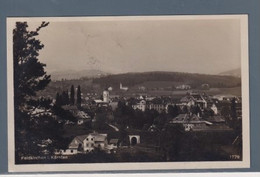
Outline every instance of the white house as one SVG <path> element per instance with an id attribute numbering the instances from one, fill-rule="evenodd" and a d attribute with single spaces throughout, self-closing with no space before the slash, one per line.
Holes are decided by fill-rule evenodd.
<path id="1" fill-rule="evenodd" d="M 105 90 L 103 92 L 103 99 L 101 100 L 102 99 L 98 99 L 94 100 L 95 103 L 100 106 L 108 106 L 108 105 L 110 101 L 109 91 Z"/>
<path id="2" fill-rule="evenodd" d="M 183 90 L 188 90 L 192 88 L 190 87 L 192 86 L 183 84 L 181 85 L 176 86 L 176 89 Z"/>
<path id="3" fill-rule="evenodd" d="M 127 91 L 128 89 L 128 87 L 123 87 L 122 83 L 120 83 L 120 90 L 122 90 Z"/>
<path id="4" fill-rule="evenodd" d="M 138 109 L 144 112 L 146 108 L 146 101 L 145 100 L 141 100 L 140 102 L 133 105 L 132 104 L 132 108 L 135 110 Z"/>
<path id="5" fill-rule="evenodd" d="M 109 102 L 109 91 L 105 90 L 103 92 L 103 101 L 107 103 Z"/>
<path id="6" fill-rule="evenodd" d="M 66 155 L 71 155 L 79 153 L 86 153 L 93 152 L 95 148 L 97 148 L 101 150 L 106 150 L 107 142 L 107 134 L 92 133 L 85 135 L 77 136 L 73 139 L 69 145 L 67 150 L 62 151 L 61 154 Z"/>

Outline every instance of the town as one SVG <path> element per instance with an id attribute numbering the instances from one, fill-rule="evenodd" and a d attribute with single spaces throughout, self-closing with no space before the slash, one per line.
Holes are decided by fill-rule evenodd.
<path id="1" fill-rule="evenodd" d="M 200 90 L 193 90 L 190 85 L 185 84 L 177 85 L 174 92 L 182 92 L 183 95 L 177 97 L 173 95 L 163 96 L 148 95 L 144 86 L 137 88 L 143 92 L 136 94 L 130 91 L 131 89 L 118 82 L 118 88 L 109 87 L 105 88 L 101 93 L 88 93 L 84 95 L 80 86 L 74 88 L 74 85 L 61 93 L 57 93 L 56 99 L 53 99 L 51 104 L 56 114 L 55 118 L 62 125 L 64 130 L 63 135 L 67 141 L 59 148 L 55 147 L 54 154 L 61 156 L 68 156 L 68 159 L 78 158 L 85 155 L 92 156 L 100 154 L 104 156 L 109 156 L 108 160 L 112 162 L 123 161 L 175 161 L 198 160 L 211 160 L 215 159 L 226 160 L 234 160 L 233 156 L 240 157 L 235 160 L 241 160 L 242 152 L 242 141 L 241 132 L 242 116 L 241 97 L 227 94 L 210 95 L 204 92 L 211 88 L 208 84 L 202 84 Z M 50 139 L 38 144 L 43 154 L 49 154 L 50 152 L 47 147 L 53 143 Z M 34 115 L 44 115 L 48 114 L 48 110 L 35 109 Z M 87 156 L 82 162 L 88 162 Z"/>
<path id="2" fill-rule="evenodd" d="M 153 22 L 153 19 L 146 21 L 138 20 L 130 23 L 119 20 L 110 23 L 104 23 L 106 31 L 98 24 L 104 21 L 84 21 L 74 22 L 79 25 L 70 25 L 73 23 L 47 22 L 43 21 L 40 25 L 30 22 L 38 26 L 33 32 L 29 27 L 27 22 L 16 22 L 13 31 L 13 37 L 14 97 L 14 128 L 15 164 L 83 163 L 138 162 L 146 162 L 243 161 L 243 140 L 242 125 L 243 121 L 242 106 L 242 79 L 240 51 L 234 52 L 235 45 L 229 41 L 214 44 L 219 40 L 207 37 L 212 35 L 210 31 L 201 33 L 199 38 L 197 33 L 191 33 L 190 29 L 195 28 L 199 31 L 207 29 L 203 26 L 193 24 L 185 30 L 179 21 L 171 20 Z M 234 27 L 230 28 L 229 35 L 240 34 L 240 30 L 234 33 Z M 138 24 L 136 33 L 128 29 L 133 29 L 132 23 Z M 159 23 L 168 30 L 162 39 L 162 28 Z M 214 35 L 219 35 L 219 28 L 213 29 Z M 146 27 L 155 31 L 150 33 L 145 32 Z M 40 29 L 44 37 L 38 39 Z M 43 58 L 44 64 L 39 59 L 39 55 Z M 78 34 L 73 39 L 70 34 Z M 206 20 L 199 22 L 207 25 Z M 154 42 L 154 37 L 161 39 Z M 236 23 L 239 29 L 241 23 Z M 193 34 L 196 38 L 187 36 Z M 220 36 L 223 40 L 228 37 Z M 61 32 L 67 30 L 66 35 Z M 44 48 L 43 53 L 39 52 Z"/>

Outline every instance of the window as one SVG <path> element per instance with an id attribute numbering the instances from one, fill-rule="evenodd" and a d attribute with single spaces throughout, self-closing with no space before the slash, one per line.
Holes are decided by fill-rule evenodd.
<path id="1" fill-rule="evenodd" d="M 91 141 L 93 141 L 93 138 L 91 138 Z"/>
<path id="2" fill-rule="evenodd" d="M 71 150 L 71 153 L 73 153 L 73 150 Z"/>
<path id="3" fill-rule="evenodd" d="M 92 142 L 91 146 L 93 147 L 94 145 Z"/>
<path id="4" fill-rule="evenodd" d="M 87 138 L 86 140 L 88 141 L 90 139 Z"/>

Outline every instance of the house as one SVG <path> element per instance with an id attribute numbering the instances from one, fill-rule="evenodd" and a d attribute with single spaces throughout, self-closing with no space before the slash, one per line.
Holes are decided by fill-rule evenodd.
<path id="1" fill-rule="evenodd" d="M 109 141 L 109 145 L 110 145 L 112 149 L 118 148 L 120 146 L 120 142 L 119 139 L 112 139 Z"/>
<path id="2" fill-rule="evenodd" d="M 78 118 L 77 124 L 80 125 L 81 125 L 86 122 L 91 120 L 91 118 L 88 114 L 83 111 L 78 111 L 77 114 L 77 120 Z"/>
<path id="3" fill-rule="evenodd" d="M 73 139 L 69 145 L 67 150 L 63 152 L 62 153 L 62 154 L 70 152 L 70 155 L 80 153 L 86 153 L 93 152 L 95 148 L 97 148 L 101 150 L 105 150 L 108 143 L 107 142 L 107 134 L 92 133 L 85 135 L 77 136 Z"/>
<path id="4" fill-rule="evenodd" d="M 141 100 L 141 101 L 137 103 L 132 105 L 132 107 L 134 110 L 138 109 L 144 112 L 146 108 L 146 101 L 145 100 Z"/>
<path id="5" fill-rule="evenodd" d="M 191 86 L 189 85 L 184 84 L 176 86 L 176 89 L 181 90 L 187 90 L 191 89 Z"/>
<path id="6" fill-rule="evenodd" d="M 209 90 L 210 88 L 209 84 L 202 84 L 201 87 L 201 89 L 205 90 Z"/>
<path id="7" fill-rule="evenodd" d="M 157 125 L 152 124 L 154 125 L 151 125 L 148 129 L 149 132 L 159 132 L 160 130 L 155 126 Z"/>
<path id="8" fill-rule="evenodd" d="M 138 89 L 142 91 L 145 91 L 146 89 L 147 88 L 143 86 L 139 86 Z"/>
<path id="9" fill-rule="evenodd" d="M 75 105 L 63 105 L 62 108 L 67 111 L 70 111 L 72 113 L 76 113 L 78 111 L 78 107 Z"/>
<path id="10" fill-rule="evenodd" d="M 186 106 L 190 107 L 195 105 L 195 100 L 192 96 L 188 95 L 184 97 L 183 96 L 180 100 L 180 103 L 177 105 L 182 106 Z"/>
<path id="11" fill-rule="evenodd" d="M 104 90 L 103 93 L 102 97 L 103 97 L 102 101 L 101 99 L 95 99 L 94 101 L 98 106 L 102 106 L 103 105 L 108 106 L 108 104 L 110 101 L 109 91 L 108 90 Z"/>
<path id="12" fill-rule="evenodd" d="M 31 116 L 37 117 L 42 116 L 46 115 L 45 116 L 49 115 L 47 116 L 52 116 L 53 114 L 51 110 L 49 109 L 34 107 L 36 108 L 33 108 L 30 114 L 31 114 Z"/>
<path id="13" fill-rule="evenodd" d="M 230 132 L 234 130 L 227 125 L 226 126 L 225 120 L 220 116 L 213 116 L 209 117 L 206 119 L 205 120 L 201 118 L 196 115 L 186 114 L 179 114 L 177 117 L 172 119 L 169 123 L 172 124 L 182 124 L 184 128 L 185 131 L 200 132 Z"/>
<path id="14" fill-rule="evenodd" d="M 215 115 L 219 114 L 218 113 L 218 109 L 216 105 L 215 104 L 211 104 L 213 105 L 209 108 L 214 112 Z"/>
<path id="15" fill-rule="evenodd" d="M 201 108 L 203 108 L 201 109 L 207 108 L 207 102 L 205 98 L 203 97 L 205 96 L 199 93 L 193 92 L 189 94 L 191 95 L 189 96 L 193 97 L 194 101 L 195 101 L 195 105 L 197 105 Z"/>
<path id="16" fill-rule="evenodd" d="M 206 118 L 205 119 L 205 120 L 210 122 L 214 124 L 225 124 L 225 122 L 226 122 L 224 117 L 217 115 L 213 116 L 210 116 Z"/>
<path id="17" fill-rule="evenodd" d="M 167 98 L 162 98 L 164 97 L 159 98 L 157 97 L 150 101 L 147 101 L 146 105 L 146 109 L 151 110 L 153 109 L 154 110 L 158 111 L 160 113 L 165 111 L 166 112 L 167 112 L 167 108 L 168 106 L 167 102 L 168 102 Z"/>
<path id="18" fill-rule="evenodd" d="M 109 105 L 111 107 L 112 111 L 115 111 L 118 107 L 118 102 L 113 101 L 115 102 L 110 102 Z"/>
<path id="19" fill-rule="evenodd" d="M 178 116 L 172 119 L 169 123 L 172 124 L 182 124 L 184 128 L 185 131 L 191 131 L 195 128 L 197 127 L 201 127 L 206 126 L 207 122 L 206 122 L 201 118 L 194 114 L 179 114 Z"/>
<path id="20" fill-rule="evenodd" d="M 227 94 L 225 95 L 216 95 L 212 97 L 220 101 L 222 101 L 227 100 L 225 101 L 230 101 L 234 98 L 236 98 L 236 96 L 235 95 Z"/>
<path id="21" fill-rule="evenodd" d="M 160 104 L 159 102 L 158 104 L 150 103 L 151 104 L 147 104 L 146 108 L 150 110 L 154 109 L 155 110 L 159 112 L 160 113 L 167 110 L 167 105 L 162 103 Z"/>
<path id="22" fill-rule="evenodd" d="M 78 154 L 78 150 L 76 149 L 69 149 L 61 150 L 63 149 L 60 150 L 55 152 L 56 155 L 73 155 Z"/>
<path id="23" fill-rule="evenodd" d="M 128 89 L 128 87 L 123 87 L 122 83 L 120 83 L 120 90 L 122 90 L 127 91 Z"/>

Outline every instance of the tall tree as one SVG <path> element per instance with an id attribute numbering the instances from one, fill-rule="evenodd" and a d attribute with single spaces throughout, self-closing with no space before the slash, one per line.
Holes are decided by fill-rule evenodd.
<path id="1" fill-rule="evenodd" d="M 70 104 L 73 105 L 75 104 L 75 94 L 74 85 L 71 86 L 70 95 Z"/>
<path id="2" fill-rule="evenodd" d="M 81 90 L 80 85 L 78 85 L 77 90 L 77 106 L 79 106 L 80 108 L 82 100 L 81 97 Z"/>
<path id="3" fill-rule="evenodd" d="M 61 106 L 62 102 L 61 101 L 61 97 L 59 93 L 57 93 L 56 96 L 56 100 L 55 105 L 57 106 Z"/>
<path id="4" fill-rule="evenodd" d="M 69 98 L 68 91 L 63 91 L 62 94 L 62 105 L 68 105 L 69 103 Z"/>
<path id="5" fill-rule="evenodd" d="M 15 118 L 15 141 L 16 157 L 19 157 L 19 155 L 37 153 L 38 149 L 33 142 L 39 141 L 39 135 L 37 138 L 36 134 L 39 133 L 38 126 L 43 124 L 37 124 L 36 118 L 33 115 L 33 109 L 39 106 L 40 102 L 36 101 L 31 101 L 37 96 L 37 92 L 44 89 L 48 85 L 50 81 L 50 75 L 47 75 L 44 69 L 46 65 L 40 62 L 38 58 L 39 52 L 44 46 L 39 39 L 35 37 L 39 35 L 39 31 L 50 23 L 42 22 L 40 26 L 34 31 L 27 31 L 28 26 L 27 22 L 17 22 L 15 27 L 13 31 L 13 53 L 14 75 L 14 96 Z"/>
<path id="6" fill-rule="evenodd" d="M 17 22 L 16 27 L 13 31 L 13 45 L 14 67 L 14 90 L 15 94 L 14 97 L 16 109 L 23 108 L 23 111 L 25 111 L 25 104 L 32 96 L 36 96 L 36 92 L 42 90 L 47 86 L 50 81 L 50 75 L 47 75 L 44 69 L 46 65 L 40 62 L 38 58 L 39 52 L 44 46 L 41 41 L 35 38 L 35 37 L 39 35 L 39 31 L 50 23 L 43 22 L 35 31 L 28 31 L 27 28 L 28 27 L 27 22 Z"/>

